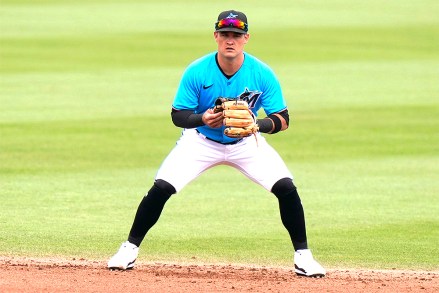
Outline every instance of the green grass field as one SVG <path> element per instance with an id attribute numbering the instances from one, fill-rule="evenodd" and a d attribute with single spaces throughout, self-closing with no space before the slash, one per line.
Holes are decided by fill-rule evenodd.
<path id="1" fill-rule="evenodd" d="M 170 118 L 170 107 L 182 72 L 189 62 L 217 48 L 212 36 L 214 20 L 220 11 L 233 8 L 247 12 L 251 37 L 247 50 L 269 64 L 279 76 L 289 106 L 292 123 L 288 131 L 267 138 L 277 149 L 293 172 L 305 208 L 310 245 L 317 259 L 326 267 L 439 269 L 439 17 L 439 3 L 433 0 L 311 1 L 251 1 L 247 4 L 234 1 L 110 1 L 0 0 L 0 255 L 43 257 L 57 256 L 107 260 L 126 238 L 139 202 L 150 187 L 157 169 L 180 135 Z M 232 168 L 218 167 L 205 173 L 169 201 L 158 224 L 151 230 L 141 249 L 140 260 L 227 262 L 273 265 L 292 265 L 292 256 L 289 238 L 281 223 L 275 198 Z"/>

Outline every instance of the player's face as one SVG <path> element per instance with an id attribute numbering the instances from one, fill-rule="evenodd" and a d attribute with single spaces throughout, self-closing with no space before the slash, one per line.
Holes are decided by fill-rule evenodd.
<path id="1" fill-rule="evenodd" d="M 242 55 L 245 44 L 247 43 L 249 38 L 249 34 L 242 34 L 234 32 L 215 32 L 214 35 L 216 41 L 218 45 L 218 53 L 222 56 L 229 59 L 233 59 L 237 57 Z"/>

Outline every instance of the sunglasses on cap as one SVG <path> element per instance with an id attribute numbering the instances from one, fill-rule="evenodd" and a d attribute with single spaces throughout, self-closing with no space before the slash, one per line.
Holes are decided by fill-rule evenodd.
<path id="1" fill-rule="evenodd" d="M 222 19 L 215 23 L 215 29 L 218 30 L 224 28 L 226 28 L 231 27 L 240 29 L 246 32 L 248 31 L 248 24 L 238 19 L 230 18 L 224 18 L 226 19 Z"/>

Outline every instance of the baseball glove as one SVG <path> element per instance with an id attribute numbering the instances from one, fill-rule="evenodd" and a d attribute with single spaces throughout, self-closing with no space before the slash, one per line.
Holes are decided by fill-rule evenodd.
<path id="1" fill-rule="evenodd" d="M 225 135 L 232 138 L 241 138 L 250 136 L 256 133 L 259 129 L 256 123 L 256 120 L 254 115 L 248 107 L 248 103 L 242 100 L 225 98 L 218 98 L 215 104 L 214 112 L 218 112 L 222 111 L 224 119 L 223 123 L 226 127 L 224 131 Z"/>

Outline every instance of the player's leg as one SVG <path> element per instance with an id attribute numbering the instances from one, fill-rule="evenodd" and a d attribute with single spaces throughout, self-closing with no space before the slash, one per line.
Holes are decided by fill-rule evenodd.
<path id="1" fill-rule="evenodd" d="M 263 136 L 258 135 L 257 142 L 252 136 L 244 139 L 243 142 L 237 144 L 232 148 L 230 148 L 230 153 L 227 154 L 228 162 L 231 165 L 235 167 L 250 179 L 264 187 L 267 190 L 271 192 L 272 187 L 279 179 L 286 178 L 293 178 L 291 173 L 278 153 L 268 144 Z"/>
<path id="2" fill-rule="evenodd" d="M 147 233 L 158 220 L 165 204 L 171 195 L 175 193 L 175 188 L 164 180 L 156 180 L 152 187 L 139 204 L 127 241 L 123 242 L 117 253 L 108 261 L 108 269 L 117 269 L 124 270 L 133 268 L 138 255 L 139 246 Z"/>
<path id="3" fill-rule="evenodd" d="M 314 259 L 311 252 L 308 248 L 306 230 L 304 211 L 297 189 L 293 182 L 292 176 L 284 162 L 275 150 L 267 143 L 263 137 L 258 138 L 259 144 L 255 145 L 253 140 L 246 140 L 248 152 L 243 152 L 238 149 L 235 150 L 236 156 L 231 156 L 233 164 L 242 172 L 252 180 L 261 185 L 274 194 L 278 200 L 281 219 L 283 224 L 290 236 L 295 251 L 294 256 L 295 265 L 297 274 L 314 277 L 319 277 L 324 276 L 326 272 Z"/>
<path id="4" fill-rule="evenodd" d="M 236 152 L 238 155 L 231 157 L 241 171 L 252 180 L 256 182 L 274 194 L 278 199 L 281 218 L 282 222 L 289 233 L 293 246 L 295 250 L 303 249 L 307 249 L 307 240 L 304 213 L 300 198 L 296 188 L 292 180 L 292 175 L 282 159 L 278 154 L 266 141 L 263 137 L 259 137 L 257 146 L 253 140 L 246 139 L 247 146 L 241 146 L 247 148 L 248 152 Z"/>
<path id="5" fill-rule="evenodd" d="M 208 140 L 204 137 L 198 134 L 195 129 L 186 129 L 177 144 L 171 152 L 162 163 L 156 175 L 155 179 L 161 179 L 169 183 L 175 188 L 177 193 L 185 187 L 190 182 L 196 178 L 207 169 L 219 163 L 224 160 L 224 146 Z"/>
<path id="6" fill-rule="evenodd" d="M 289 234 L 295 250 L 294 256 L 295 272 L 299 275 L 311 277 L 323 277 L 326 273 L 325 269 L 316 261 L 314 259 L 311 252 L 308 248 L 306 232 L 305 219 L 303 207 L 296 187 L 295 187 L 291 178 L 283 178 L 275 183 L 271 191 L 278 199 L 281 218 L 282 222 L 287 230 Z"/>
<path id="7" fill-rule="evenodd" d="M 205 144 L 205 140 L 192 131 L 186 131 L 174 148 L 166 158 L 159 169 L 153 186 L 141 201 L 138 207 L 127 241 L 122 244 L 118 252 L 109 260 L 108 265 L 109 269 L 120 269 L 125 270 L 133 267 L 138 253 L 138 248 L 148 232 L 158 220 L 165 205 L 168 199 L 205 170 L 222 160 L 221 155 L 223 152 L 211 148 L 213 147 Z M 218 154 L 218 158 L 215 158 L 215 154 Z"/>
<path id="8" fill-rule="evenodd" d="M 147 194 L 142 200 L 139 205 L 128 237 L 129 242 L 139 247 L 147 233 L 158 220 L 167 201 L 176 191 L 174 187 L 166 181 L 158 179 L 154 183 L 152 187 Z"/>
<path id="9" fill-rule="evenodd" d="M 220 158 L 215 158 L 215 150 L 204 145 L 204 139 L 189 130 L 184 135 L 166 158 L 159 169 L 153 186 L 142 200 L 138 208 L 129 236 L 128 241 L 139 247 L 149 229 L 156 223 L 159 218 L 165 204 L 172 194 L 176 193 L 205 170 L 215 164 Z"/>
<path id="10" fill-rule="evenodd" d="M 282 178 L 274 184 L 271 191 L 278 199 L 281 219 L 290 236 L 293 246 L 295 250 L 308 249 L 304 211 L 300 198 L 296 188 L 291 178 Z"/>

